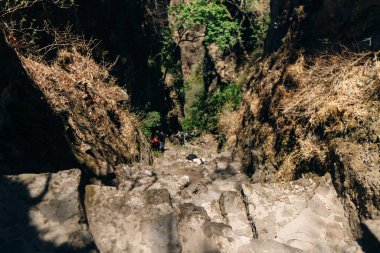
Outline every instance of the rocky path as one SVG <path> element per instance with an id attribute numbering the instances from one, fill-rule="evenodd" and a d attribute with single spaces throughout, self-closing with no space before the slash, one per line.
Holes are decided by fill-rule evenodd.
<path id="1" fill-rule="evenodd" d="M 86 185 L 85 190 L 84 207 L 89 225 L 80 221 L 83 216 L 80 209 L 78 188 L 80 181 L 80 170 L 63 171 L 56 174 L 24 175 L 5 177 L 0 189 L 1 211 L 6 213 L 1 215 L 0 242 L 6 252 L 70 252 L 135 253 L 242 253 L 341 252 L 361 252 L 351 234 L 347 218 L 329 176 L 303 179 L 287 183 L 252 184 L 240 169 L 239 162 L 231 162 L 229 152 L 219 153 L 205 146 L 203 147 L 189 145 L 185 148 L 171 147 L 150 166 L 141 164 L 120 167 L 117 171 L 116 186 Z M 9 203 L 13 203 L 15 211 L 21 202 L 28 203 L 29 213 L 17 218 L 6 220 L 7 215 L 13 217 Z M 17 237 L 20 231 L 35 235 L 33 240 L 24 240 L 22 236 Z M 5 243 L 19 237 L 19 248 L 15 251 L 11 251 L 16 246 Z M 190 161 L 186 158 L 192 152 L 199 158 Z M 21 187 L 25 190 L 11 194 L 13 187 Z"/>
<path id="2" fill-rule="evenodd" d="M 353 241 L 345 213 L 328 176 L 319 178 L 303 179 L 290 183 L 252 184 L 244 174 L 239 171 L 239 163 L 230 163 L 230 153 L 216 153 L 209 149 L 190 146 L 186 148 L 170 147 L 160 159 L 152 166 L 139 165 L 134 167 L 125 166 L 117 171 L 118 187 L 87 186 L 85 205 L 91 233 L 101 252 L 137 252 L 162 253 L 166 252 L 205 253 L 218 252 L 222 253 L 295 252 L 359 252 Z M 195 153 L 199 159 L 187 160 L 186 156 L 191 153 Z"/>

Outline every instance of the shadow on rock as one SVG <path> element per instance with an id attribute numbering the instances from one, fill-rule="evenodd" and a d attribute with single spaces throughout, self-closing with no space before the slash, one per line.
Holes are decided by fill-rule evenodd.
<path id="1" fill-rule="evenodd" d="M 41 237 L 46 234 L 47 228 L 41 226 L 37 228 L 33 223 L 36 219 L 42 220 L 44 217 L 37 217 L 31 218 L 31 210 L 36 209 L 36 206 L 42 201 L 49 190 L 49 185 L 52 177 L 49 175 L 42 191 L 37 196 L 32 197 L 30 192 L 26 185 L 21 182 L 15 181 L 3 176 L 0 177 L 0 244 L 1 252 L 8 253 L 12 252 L 25 253 L 41 252 L 48 253 L 72 252 L 73 253 L 96 252 L 95 246 L 91 243 L 82 247 L 77 247 L 74 245 L 65 244 L 65 242 L 57 243 L 57 239 L 58 235 L 54 235 L 49 238 L 42 239 Z M 50 239 L 53 241 L 48 241 Z"/>

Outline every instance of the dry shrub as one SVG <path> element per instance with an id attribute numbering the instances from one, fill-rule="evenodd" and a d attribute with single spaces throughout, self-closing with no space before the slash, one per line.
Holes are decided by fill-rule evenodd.
<path id="1" fill-rule="evenodd" d="M 78 159 L 85 164 L 98 175 L 106 175 L 120 164 L 132 162 L 138 159 L 144 159 L 150 161 L 151 157 L 149 147 L 137 126 L 137 120 L 128 110 L 128 96 L 126 92 L 114 84 L 114 79 L 109 75 L 108 66 L 99 66 L 92 58 L 89 53 L 83 55 L 74 48 L 68 50 L 59 50 L 57 59 L 50 64 L 30 58 L 20 57 L 27 72 L 45 96 L 54 113 L 60 116 L 64 122 L 69 140 Z"/>
<path id="2" fill-rule="evenodd" d="M 229 149 L 235 145 L 237 136 L 241 121 L 241 116 L 238 111 L 231 111 L 224 109 L 220 116 L 220 118 L 218 124 L 218 128 L 220 132 L 224 134 L 226 137 L 225 149 Z"/>
<path id="3" fill-rule="evenodd" d="M 283 162 L 279 171 L 276 176 L 276 181 L 282 182 L 286 182 L 290 181 L 294 179 L 294 172 L 297 165 L 297 152 L 292 152 L 283 159 Z"/>
<path id="4" fill-rule="evenodd" d="M 307 59 L 302 54 L 294 64 L 286 68 L 284 79 L 284 87 L 278 89 L 282 95 L 278 99 L 278 105 L 279 113 L 277 119 L 278 129 L 284 137 L 289 134 L 289 129 L 297 129 L 295 136 L 295 144 L 292 149 L 282 154 L 282 165 L 276 179 L 285 181 L 293 179 L 297 168 L 302 164 L 308 164 L 318 161 L 325 165 L 328 141 L 338 136 L 346 136 L 351 139 L 348 133 L 370 128 L 370 125 L 378 119 L 380 110 L 379 92 L 380 88 L 380 65 L 377 58 L 377 53 L 356 53 L 345 51 L 339 54 L 322 55 Z"/>
<path id="5" fill-rule="evenodd" d="M 21 57 L 25 68 L 39 87 L 47 97 L 53 108 L 58 111 L 70 110 L 70 100 L 67 98 L 74 94 L 76 89 L 87 89 L 83 86 L 93 86 L 93 89 L 97 91 L 96 96 L 93 98 L 95 103 L 106 105 L 111 109 L 116 109 L 118 102 L 128 102 L 128 97 L 127 93 L 115 85 L 108 84 L 114 79 L 109 75 L 108 68 L 99 65 L 88 55 L 85 56 L 79 53 L 75 50 L 60 50 L 57 59 L 50 65 L 34 59 Z"/>
<path id="6" fill-rule="evenodd" d="M 247 6 L 245 7 L 247 11 L 254 13 L 261 18 L 267 15 L 270 11 L 270 1 L 268 0 L 250 0 L 243 3 Z"/>
<path id="7" fill-rule="evenodd" d="M 286 82 L 286 83 L 290 83 L 295 86 L 297 87 L 301 86 L 299 82 L 305 78 L 305 59 L 303 55 L 300 55 L 297 60 L 296 63 L 288 66 L 285 71 L 284 78 Z"/>
<path id="8" fill-rule="evenodd" d="M 284 157 L 283 164 L 281 165 L 281 169 L 277 175 L 277 180 L 286 182 L 294 179 L 295 169 L 299 166 L 301 162 L 310 163 L 314 159 L 323 162 L 327 159 L 327 147 L 322 144 L 317 144 L 317 141 L 311 137 L 307 137 L 304 139 L 299 139 L 298 142 L 299 147 Z"/>
<path id="9" fill-rule="evenodd" d="M 311 138 L 307 138 L 303 140 L 299 140 L 299 144 L 300 148 L 298 152 L 298 157 L 299 155 L 300 160 L 307 161 L 311 161 L 312 158 L 318 158 L 318 160 L 323 161 L 326 159 L 326 153 L 327 149 L 325 146 L 321 145 L 317 145 L 315 140 L 312 140 Z"/>
<path id="10" fill-rule="evenodd" d="M 321 55 L 311 59 L 305 60 L 302 55 L 298 61 L 287 69 L 286 74 L 289 79 L 293 80 L 297 87 L 295 91 L 284 97 L 279 106 L 284 117 L 297 121 L 307 121 L 308 126 L 312 129 L 319 127 L 323 127 L 325 133 L 330 133 L 334 132 L 345 133 L 349 128 L 353 128 L 371 120 L 374 115 L 378 114 L 379 106 L 379 64 L 375 53 L 355 53 L 346 51 L 342 53 L 333 55 Z"/>

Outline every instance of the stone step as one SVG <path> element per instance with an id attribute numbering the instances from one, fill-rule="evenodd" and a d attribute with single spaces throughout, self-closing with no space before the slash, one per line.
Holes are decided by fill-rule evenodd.
<path id="1" fill-rule="evenodd" d="M 136 252 L 147 253 L 154 253 L 181 252 L 181 246 L 177 231 L 177 217 L 171 205 L 169 193 L 166 189 L 154 190 L 149 190 L 141 192 L 130 192 L 126 190 L 119 190 L 115 188 L 91 185 L 86 187 L 86 193 L 85 204 L 90 230 L 99 249 L 103 253 L 132 253 Z"/>
<path id="2" fill-rule="evenodd" d="M 253 219 L 258 235 L 258 239 L 268 240 L 272 240 L 306 251 L 313 250 L 314 247 L 322 245 L 332 249 L 343 248 L 347 246 L 347 242 L 353 241 L 353 237 L 350 230 L 348 220 L 329 177 L 316 178 L 312 179 L 302 179 L 284 184 L 280 183 L 266 184 L 243 184 L 243 192 L 247 197 L 249 208 L 249 212 Z"/>

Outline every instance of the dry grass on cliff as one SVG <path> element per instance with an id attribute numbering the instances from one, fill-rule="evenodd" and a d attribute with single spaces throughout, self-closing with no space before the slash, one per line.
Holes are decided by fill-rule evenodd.
<path id="1" fill-rule="evenodd" d="M 105 175 L 116 165 L 133 161 L 139 157 L 146 144 L 141 133 L 138 129 L 138 124 L 134 115 L 129 112 L 128 96 L 126 92 L 115 84 L 115 80 L 109 73 L 109 66 L 98 65 L 89 54 L 82 54 L 74 49 L 59 50 L 56 60 L 50 63 L 30 58 L 20 57 L 25 68 L 30 76 L 46 98 L 55 114 L 60 115 L 71 132 L 74 149 L 78 159 L 84 163 L 98 175 Z"/>
<path id="2" fill-rule="evenodd" d="M 292 180 L 294 177 L 295 170 L 300 164 L 302 162 L 311 163 L 312 159 L 317 160 L 323 162 L 327 159 L 327 150 L 328 150 L 326 146 L 322 144 L 317 144 L 316 140 L 309 137 L 304 138 L 306 139 L 299 139 L 298 142 L 299 147 L 291 152 L 291 153 L 286 155 L 284 160 L 281 166 L 281 170 L 279 172 L 277 176 L 277 180 L 286 182 Z"/>
<path id="3" fill-rule="evenodd" d="M 327 147 L 318 142 L 314 135 L 316 130 L 322 131 L 324 136 L 331 139 L 335 136 L 347 136 L 352 132 L 367 128 L 378 119 L 380 110 L 380 64 L 376 53 L 355 53 L 347 51 L 339 54 L 329 55 L 322 55 L 310 59 L 300 56 L 297 62 L 286 69 L 285 80 L 294 87 L 284 92 L 278 106 L 280 113 L 281 122 L 287 122 L 297 128 L 297 147 L 284 157 L 278 179 L 287 181 L 293 177 L 295 168 L 302 162 L 307 162 L 314 157 L 323 163 L 326 159 Z"/>
<path id="4" fill-rule="evenodd" d="M 302 55 L 298 61 L 287 69 L 287 77 L 296 83 L 297 87 L 296 91 L 291 93 L 282 100 L 280 107 L 284 116 L 299 121 L 306 119 L 310 128 L 324 127 L 325 133 L 334 132 L 339 132 L 344 133 L 348 128 L 357 126 L 364 122 L 372 121 L 370 119 L 378 113 L 379 105 L 380 83 L 380 64 L 377 59 L 377 55 L 373 53 L 365 53 L 361 54 L 349 52 L 332 55 L 323 55 L 306 61 Z"/>
<path id="5" fill-rule="evenodd" d="M 24 66 L 41 90 L 47 97 L 53 108 L 59 111 L 69 110 L 70 104 L 67 98 L 75 90 L 79 88 L 78 85 L 85 83 L 94 87 L 98 92 L 99 97 L 95 98 L 95 102 L 102 103 L 106 102 L 116 106 L 116 101 L 121 100 L 128 101 L 128 94 L 115 85 L 113 77 L 109 75 L 109 70 L 108 66 L 102 66 L 97 64 L 90 55 L 84 55 L 78 52 L 75 50 L 60 50 L 56 59 L 53 63 L 49 64 L 32 58 L 21 57 Z"/>

